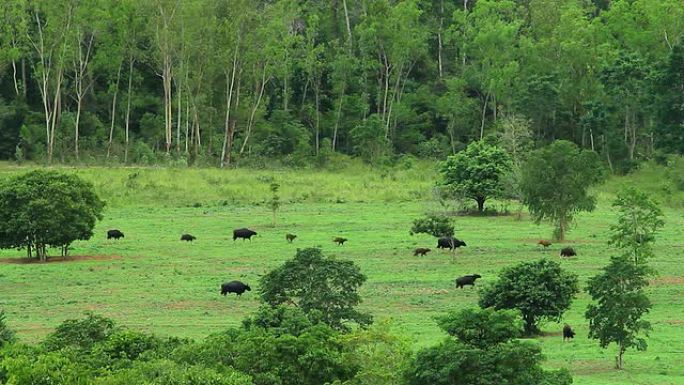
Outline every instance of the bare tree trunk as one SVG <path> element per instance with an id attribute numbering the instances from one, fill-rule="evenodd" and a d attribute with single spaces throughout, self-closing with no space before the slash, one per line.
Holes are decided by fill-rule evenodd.
<path id="1" fill-rule="evenodd" d="M 131 103 L 132 81 L 134 63 L 135 61 L 133 57 L 129 57 L 129 74 L 128 81 L 127 100 L 127 104 L 125 118 L 125 133 L 124 156 L 124 164 L 128 163 L 129 137 L 130 117 Z"/>
<path id="2" fill-rule="evenodd" d="M 115 84 L 115 89 L 112 101 L 111 114 L 111 121 L 109 135 L 107 150 L 106 159 L 109 159 L 112 145 L 113 141 L 113 134 L 115 125 L 116 113 L 116 108 L 118 96 L 121 72 L 123 64 L 123 58 L 119 64 L 117 72 L 117 76 Z"/>
<path id="3" fill-rule="evenodd" d="M 77 108 L 74 131 L 74 152 L 76 160 L 80 162 L 79 143 L 79 139 L 80 117 L 82 108 L 82 104 L 85 94 L 90 86 L 90 84 L 83 84 L 87 75 L 87 69 L 90 59 L 94 37 L 94 33 L 91 33 L 87 44 L 85 53 L 84 54 L 81 39 L 82 35 L 78 26 L 77 29 L 78 62 L 75 62 L 75 72 L 74 70 L 75 80 Z"/>
<path id="4" fill-rule="evenodd" d="M 341 114 L 343 102 L 344 94 L 344 89 L 347 87 L 343 87 L 343 91 L 341 93 L 339 98 L 339 102 L 336 114 L 335 122 L 333 131 L 333 135 L 331 147 L 332 151 L 335 151 L 336 147 L 338 133 L 340 118 L 341 120 Z"/>
<path id="5" fill-rule="evenodd" d="M 167 54 L 164 58 L 163 70 L 162 77 L 164 93 L 165 128 L 165 152 L 169 154 L 172 143 L 172 85 L 171 87 L 172 79 L 172 71 L 170 58 Z"/>
<path id="6" fill-rule="evenodd" d="M 257 98 L 253 106 L 248 123 L 246 134 L 242 145 L 239 154 L 241 155 L 243 154 L 248 142 L 254 122 L 255 115 L 261 102 L 263 95 L 266 83 L 266 65 L 264 65 L 260 87 Z"/>
<path id="7" fill-rule="evenodd" d="M 189 121 L 190 117 L 190 103 L 189 96 L 186 96 L 186 107 L 185 134 L 185 154 L 189 154 L 189 141 L 192 142 L 192 136 L 194 135 L 194 131 L 192 132 L 191 133 L 189 129 L 190 125 Z"/>
<path id="8" fill-rule="evenodd" d="M 233 63 L 230 81 L 228 81 L 228 73 L 226 73 L 226 100 L 225 129 L 224 140 L 221 157 L 220 167 L 223 168 L 226 164 L 230 164 L 230 158 L 226 159 L 226 154 L 229 141 L 232 147 L 232 134 L 234 131 L 234 124 L 231 126 L 230 117 L 230 111 L 232 102 L 232 98 L 235 81 L 235 76 L 237 69 L 237 62 L 239 43 L 237 43 L 235 49 L 233 59 Z"/>
<path id="9" fill-rule="evenodd" d="M 177 113 L 176 136 L 176 151 L 177 155 L 180 155 L 180 138 L 182 119 L 182 86 L 180 80 L 177 79 L 176 83 L 177 91 Z"/>
<path id="10" fill-rule="evenodd" d="M 467 6 L 468 4 L 468 0 L 463 0 L 464 23 L 463 30 L 463 34 L 462 38 L 463 40 L 461 49 L 462 61 L 462 71 L 465 72 L 466 62 L 466 37 L 467 25 L 466 27 L 467 19 L 467 14 L 468 10 Z"/>
<path id="11" fill-rule="evenodd" d="M 489 98 L 489 93 L 487 93 L 485 99 L 482 111 L 481 118 L 480 136 L 480 140 L 484 139 L 483 138 L 484 129 L 485 123 L 486 111 Z"/>
<path id="12" fill-rule="evenodd" d="M 314 87 L 315 101 L 316 110 L 315 123 L 315 154 L 318 156 L 320 148 L 320 91 L 320 87 L 317 82 Z"/>
<path id="13" fill-rule="evenodd" d="M 343 1 L 343 5 L 345 17 L 346 25 L 348 40 L 348 47 L 350 55 L 352 53 L 353 39 L 349 15 L 346 0 L 341 0 Z"/>
<path id="14" fill-rule="evenodd" d="M 439 27 L 437 36 L 438 38 L 438 70 L 440 80 L 443 76 L 443 67 L 442 56 L 443 46 L 442 37 L 443 21 L 444 5 L 444 1 L 440 0 L 440 8 Z"/>
<path id="15" fill-rule="evenodd" d="M 19 91 L 17 77 L 17 71 L 16 62 L 13 58 L 12 62 L 13 78 L 13 82 L 15 93 L 18 97 L 19 94 Z"/>

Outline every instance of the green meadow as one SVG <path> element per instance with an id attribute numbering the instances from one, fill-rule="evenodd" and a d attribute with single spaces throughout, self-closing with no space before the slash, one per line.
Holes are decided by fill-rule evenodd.
<path id="1" fill-rule="evenodd" d="M 426 212 L 444 209 L 432 197 L 431 188 L 437 175 L 433 164 L 418 162 L 399 169 L 374 169 L 358 165 L 334 171 L 177 169 L 171 168 L 63 168 L 92 182 L 108 207 L 91 240 L 74 244 L 69 258 L 63 260 L 56 249 L 49 263 L 26 263 L 24 250 L 0 250 L 0 307 L 6 311 L 8 321 L 23 341 L 37 342 L 62 321 L 91 311 L 114 319 L 121 324 L 160 335 L 199 338 L 235 325 L 258 307 L 258 277 L 293 256 L 297 248 L 320 246 L 326 254 L 355 261 L 369 279 L 362 288 L 363 310 L 372 313 L 377 322 L 389 322 L 393 331 L 408 338 L 416 349 L 436 343 L 444 338 L 433 318 L 451 309 L 477 305 L 479 286 L 494 281 L 502 267 L 538 258 L 558 259 L 559 248 L 570 244 L 578 251 L 578 257 L 561 261 L 565 268 L 579 275 L 582 286 L 607 263 L 613 250 L 607 245 L 611 225 L 616 219 L 610 203 L 621 186 L 634 183 L 656 194 L 663 176 L 651 165 L 631 177 L 614 178 L 596 191 L 600 201 L 596 211 L 579 215 L 566 243 L 553 245 L 545 252 L 535 242 L 550 237 L 552 229 L 549 224 L 535 225 L 526 214 L 516 215 L 517 203 L 489 202 L 489 206 L 514 212 L 510 215 L 454 217 L 458 237 L 468 244 L 453 257 L 449 251 L 437 251 L 434 237 L 408 234 L 412 220 Z M 543 324 L 544 336 L 534 340 L 541 344 L 549 368 L 569 368 L 577 384 L 684 384 L 684 267 L 681 260 L 684 249 L 684 211 L 680 195 L 660 194 L 667 223 L 657 240 L 656 257 L 650 262 L 658 272 L 647 289 L 654 306 L 647 318 L 653 325 L 647 352 L 627 352 L 624 371 L 613 370 L 615 348 L 601 349 L 595 341 L 586 338 L 588 326 L 583 316 L 589 297 L 581 292 L 561 323 Z M 250 284 L 253 290 L 240 297 L 219 295 L 220 283 L 236 279 Z M 270 198 L 269 183 L 279 182 L 282 205 L 274 227 L 268 202 Z M 483 275 L 474 288 L 456 289 L 453 282 L 457 276 L 476 273 Z M 260 234 L 251 241 L 232 241 L 232 228 L 250 227 Z M 578 333 L 573 341 L 564 343 L 560 332 L 565 321 Z M 27 170 L 6 164 L 0 166 L 0 178 Z M 106 230 L 115 228 L 125 232 L 125 240 L 106 240 Z M 411 251 L 418 246 L 434 249 L 426 257 L 414 257 Z M 183 232 L 197 236 L 197 242 L 187 243 L 178 240 Z M 350 239 L 343 247 L 331 242 L 335 235 Z M 291 245 L 285 241 L 286 232 L 299 235 Z"/>

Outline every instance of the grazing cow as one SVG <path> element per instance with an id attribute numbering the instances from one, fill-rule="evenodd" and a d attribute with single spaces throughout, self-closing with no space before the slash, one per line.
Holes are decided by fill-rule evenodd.
<path id="1" fill-rule="evenodd" d="M 539 240 L 537 244 L 543 246 L 544 249 L 546 249 L 550 246 L 552 245 L 551 241 L 547 240 Z"/>
<path id="2" fill-rule="evenodd" d="M 124 238 L 124 235 L 120 230 L 114 229 L 107 231 L 107 239 L 113 239 L 117 240 L 121 238 Z"/>
<path id="3" fill-rule="evenodd" d="M 438 239 L 438 243 L 437 247 L 440 248 L 447 248 L 451 249 L 458 248 L 462 246 L 467 246 L 465 242 L 462 241 L 452 237 L 442 237 Z"/>
<path id="4" fill-rule="evenodd" d="M 288 243 L 292 243 L 294 239 L 298 238 L 297 237 L 297 235 L 288 233 L 285 237 Z"/>
<path id="5" fill-rule="evenodd" d="M 474 286 L 476 279 L 481 278 L 481 275 L 477 274 L 473 274 L 475 275 L 467 275 L 460 277 L 455 280 L 455 283 L 457 287 L 462 289 L 465 285 L 469 285 Z"/>
<path id="6" fill-rule="evenodd" d="M 254 231 L 246 228 L 239 228 L 241 229 L 237 229 L 233 230 L 233 239 L 234 241 L 238 238 L 246 239 L 250 240 L 251 242 L 251 237 L 257 235 L 257 232 Z"/>
<path id="7" fill-rule="evenodd" d="M 239 297 L 246 291 L 251 291 L 251 288 L 247 285 L 239 281 L 230 281 L 232 282 L 223 283 L 221 286 L 221 294 L 225 296 L 229 293 L 236 293 Z"/>
<path id="8" fill-rule="evenodd" d="M 428 248 L 416 248 L 413 255 L 416 256 L 421 255 L 419 256 L 424 256 L 429 252 L 432 250 Z"/>
<path id="9" fill-rule="evenodd" d="M 575 251 L 572 247 L 565 247 L 567 248 L 563 248 L 560 252 L 560 256 L 563 257 L 572 257 L 577 255 Z"/>
<path id="10" fill-rule="evenodd" d="M 337 243 L 338 245 L 342 245 L 348 240 L 347 238 L 339 237 L 335 237 L 333 240 L 333 242 Z"/>
<path id="11" fill-rule="evenodd" d="M 196 237 L 192 235 L 188 234 L 183 234 L 180 240 L 182 241 L 186 241 L 191 242 L 197 239 L 196 238 Z"/>
<path id="12" fill-rule="evenodd" d="M 574 338 L 575 334 L 575 333 L 570 326 L 571 325 L 565 324 L 563 328 L 563 341 L 569 340 Z"/>

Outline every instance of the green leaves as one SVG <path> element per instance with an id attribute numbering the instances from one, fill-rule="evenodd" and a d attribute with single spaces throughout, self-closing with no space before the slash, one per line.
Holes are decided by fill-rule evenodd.
<path id="1" fill-rule="evenodd" d="M 521 335 L 522 331 L 522 323 L 520 320 L 518 312 L 513 310 L 495 310 L 492 308 L 481 309 L 473 308 L 469 308 L 458 311 L 453 311 L 437 319 L 439 326 L 450 335 L 457 338 L 462 344 L 473 346 L 481 349 L 485 349 L 494 345 L 507 342 Z"/>
<path id="2" fill-rule="evenodd" d="M 355 322 L 361 325 L 367 325 L 371 323 L 371 316 L 357 311 L 354 307 L 362 301 L 357 289 L 366 281 L 366 277 L 352 261 L 338 260 L 324 256 L 319 248 L 298 249 L 295 257 L 261 278 L 260 283 L 261 298 L 266 303 L 272 306 L 283 304 L 291 304 L 303 310 L 309 317 L 325 323 L 336 329 L 347 330 L 346 322 Z"/>
<path id="3" fill-rule="evenodd" d="M 470 144 L 464 151 L 449 157 L 445 162 L 441 164 L 440 171 L 442 179 L 439 183 L 452 189 L 456 195 L 462 196 L 476 201 L 480 212 L 484 211 L 484 203 L 488 198 L 500 196 L 503 188 L 501 179 L 511 168 L 511 160 L 508 154 L 499 147 L 488 144 L 483 141 L 478 141 Z"/>
<path id="4" fill-rule="evenodd" d="M 46 259 L 46 246 L 60 247 L 67 246 L 75 240 L 88 240 L 92 235 L 96 221 L 101 219 L 105 203 L 96 195 L 91 184 L 74 175 L 64 174 L 52 171 L 34 171 L 9 179 L 0 185 L 0 247 L 5 248 L 28 247 L 30 256 L 32 248 L 36 250 L 38 258 Z"/>
<path id="5" fill-rule="evenodd" d="M 559 140 L 548 146 L 532 152 L 523 166 L 520 187 L 524 198 L 524 202 L 528 207 L 533 218 L 538 223 L 544 220 L 550 221 L 556 225 L 556 239 L 563 240 L 566 232 L 576 213 L 582 211 L 593 211 L 596 203 L 595 197 L 589 194 L 588 189 L 604 180 L 606 175 L 597 154 L 592 151 L 579 149 L 575 144 L 567 141 Z"/>
<path id="6" fill-rule="evenodd" d="M 598 340 L 601 347 L 605 348 L 610 344 L 615 342 L 618 346 L 617 368 L 622 370 L 622 356 L 626 349 L 633 348 L 640 350 L 645 350 L 647 346 L 646 341 L 640 334 L 647 335 L 651 329 L 650 322 L 640 319 L 650 311 L 652 304 L 642 289 L 648 285 L 647 277 L 648 270 L 644 264 L 633 264 L 627 256 L 611 257 L 611 263 L 603 268 L 603 272 L 591 278 L 587 286 L 587 292 L 591 295 L 593 303 L 588 306 L 585 315 L 589 322 L 589 337 Z"/>
<path id="7" fill-rule="evenodd" d="M 613 205 L 618 211 L 618 223 L 611 226 L 612 235 L 609 243 L 624 251 L 624 255 L 633 258 L 635 264 L 643 263 L 648 258 L 653 256 L 652 246 L 655 241 L 655 233 L 664 226 L 663 214 L 657 204 L 644 193 L 634 188 L 629 188 L 619 193 Z"/>
<path id="8" fill-rule="evenodd" d="M 558 262 L 542 259 L 537 261 L 527 262 L 503 269 L 497 282 L 481 291 L 479 305 L 483 308 L 492 307 L 496 309 L 516 309 L 520 311 L 525 324 L 525 333 L 529 335 L 538 333 L 538 323 L 541 319 L 560 320 L 564 312 L 569 309 L 574 297 L 579 291 L 577 275 L 563 270 Z"/>
<path id="9" fill-rule="evenodd" d="M 437 215 L 429 215 L 423 218 L 414 219 L 410 233 L 411 235 L 420 233 L 429 234 L 436 237 L 453 237 L 454 233 L 454 228 L 450 218 L 445 216 Z"/>
<path id="10" fill-rule="evenodd" d="M 543 371 L 540 364 L 543 359 L 540 348 L 535 344 L 515 340 L 520 331 L 520 322 L 516 311 L 503 311 L 491 309 L 466 309 L 450 313 L 438 319 L 439 325 L 458 340 L 450 338 L 437 345 L 419 351 L 413 363 L 406 373 L 409 385 L 441 385 L 464 384 L 490 385 L 507 384 L 549 384 L 568 385 L 572 383 L 572 378 L 566 370 L 551 372 Z"/>

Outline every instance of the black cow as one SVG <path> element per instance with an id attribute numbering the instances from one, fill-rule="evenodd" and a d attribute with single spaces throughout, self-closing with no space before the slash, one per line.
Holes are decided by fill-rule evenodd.
<path id="1" fill-rule="evenodd" d="M 565 247 L 567 248 L 563 248 L 560 252 L 560 256 L 563 257 L 572 257 L 577 255 L 575 251 L 572 247 Z"/>
<path id="2" fill-rule="evenodd" d="M 197 239 L 196 238 L 196 237 L 192 235 L 188 234 L 183 234 L 180 240 L 182 241 L 186 241 L 191 242 Z"/>
<path id="3" fill-rule="evenodd" d="M 223 283 L 221 286 L 221 294 L 225 296 L 229 293 L 236 293 L 239 297 L 246 291 L 251 291 L 251 288 L 247 285 L 239 281 L 230 281 L 232 282 Z"/>
<path id="4" fill-rule="evenodd" d="M 120 230 L 114 229 L 107 231 L 107 239 L 113 239 L 117 240 L 121 238 L 124 238 L 124 235 Z"/>
<path id="5" fill-rule="evenodd" d="M 337 243 L 338 245 L 342 245 L 348 240 L 347 238 L 339 237 L 335 237 L 333 240 L 333 242 Z"/>
<path id="6" fill-rule="evenodd" d="M 425 256 L 427 253 L 431 251 L 431 249 L 427 248 L 416 248 L 413 255 L 415 256 L 422 255 L 420 256 Z"/>
<path id="7" fill-rule="evenodd" d="M 476 279 L 481 278 L 481 275 L 477 274 L 473 274 L 475 275 L 467 275 L 457 278 L 455 281 L 457 287 L 462 289 L 465 285 L 469 285 L 474 286 Z"/>
<path id="8" fill-rule="evenodd" d="M 569 340 L 574 338 L 575 334 L 575 333 L 570 326 L 571 325 L 565 324 L 563 328 L 563 341 Z"/>
<path id="9" fill-rule="evenodd" d="M 297 235 L 288 233 L 286 236 L 285 236 L 288 243 L 292 243 L 293 240 L 297 238 Z"/>
<path id="10" fill-rule="evenodd" d="M 458 248 L 462 246 L 467 246 L 465 242 L 462 241 L 452 237 L 442 237 L 438 239 L 438 241 L 437 248 L 446 248 L 451 249 Z"/>
<path id="11" fill-rule="evenodd" d="M 241 229 L 237 229 L 233 230 L 233 238 L 234 242 L 237 238 L 247 239 L 251 241 L 251 237 L 257 235 L 257 232 L 254 231 L 246 228 L 239 228 Z"/>

